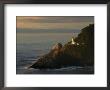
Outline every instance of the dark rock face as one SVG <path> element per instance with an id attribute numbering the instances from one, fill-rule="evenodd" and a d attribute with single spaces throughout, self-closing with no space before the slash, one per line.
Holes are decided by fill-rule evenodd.
<path id="1" fill-rule="evenodd" d="M 39 69 L 44 68 L 51 68 L 58 67 L 58 62 L 57 64 L 58 60 L 58 59 L 62 53 L 61 54 L 62 44 L 58 43 L 59 44 L 56 44 L 53 46 L 51 51 L 47 54 L 42 57 L 43 58 L 37 59 L 39 60 L 30 67 L 33 68 L 41 68 Z"/>
<path id="2" fill-rule="evenodd" d="M 55 44 L 52 48 L 52 50 L 60 50 L 62 48 L 62 44 L 60 43 Z"/>
<path id="3" fill-rule="evenodd" d="M 44 69 L 49 68 L 59 68 L 69 66 L 75 65 L 79 65 L 79 63 L 77 59 L 73 57 L 72 58 L 69 54 L 65 53 L 66 51 L 65 52 L 65 47 L 62 47 L 62 44 L 59 43 L 53 46 L 55 47 L 53 48 L 52 49 L 48 54 L 43 56 L 42 58 L 38 59 L 38 61 L 31 66 L 29 67 L 34 68 Z"/>

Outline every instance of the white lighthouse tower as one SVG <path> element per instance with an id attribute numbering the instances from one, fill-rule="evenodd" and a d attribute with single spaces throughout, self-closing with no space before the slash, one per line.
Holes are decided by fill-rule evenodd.
<path id="1" fill-rule="evenodd" d="M 73 36 L 71 44 L 75 44 L 74 38 Z"/>

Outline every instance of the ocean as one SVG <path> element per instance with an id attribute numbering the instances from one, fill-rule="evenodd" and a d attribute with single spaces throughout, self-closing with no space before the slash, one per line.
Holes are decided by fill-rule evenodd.
<path id="1" fill-rule="evenodd" d="M 76 72 L 72 72 L 76 70 L 76 69 L 81 70 L 83 70 L 83 67 L 74 67 L 76 66 L 64 68 L 51 70 L 43 70 L 43 71 L 36 69 L 29 69 L 28 67 L 38 60 L 40 57 L 46 54 L 51 50 L 52 46 L 56 44 L 57 43 L 62 43 L 63 45 L 70 41 L 73 36 L 77 36 L 80 32 L 80 30 L 59 30 L 61 29 L 57 30 L 47 30 L 49 29 L 37 30 L 21 29 L 17 29 L 17 34 L 16 34 L 17 39 L 16 44 L 17 48 L 16 49 L 16 73 L 19 74 L 46 74 L 44 73 L 49 74 L 50 72 L 50 74 L 54 73 L 52 74 L 63 73 L 74 73 Z M 90 69 L 92 67 L 88 67 L 91 71 L 93 69 Z M 78 73 L 82 71 L 80 71 L 76 73 Z M 86 71 L 85 73 L 87 73 Z"/>

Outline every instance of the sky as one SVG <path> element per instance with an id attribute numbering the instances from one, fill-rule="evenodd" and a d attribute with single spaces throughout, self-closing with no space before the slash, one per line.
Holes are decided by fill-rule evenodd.
<path id="1" fill-rule="evenodd" d="M 25 29 L 23 30 L 30 29 L 37 29 L 35 30 L 42 29 L 51 29 L 49 30 L 56 29 L 78 29 L 78 30 L 83 28 L 89 25 L 89 24 L 93 24 L 94 22 L 94 17 L 92 16 L 17 16 L 16 19 L 16 23 L 17 21 L 16 25 L 17 29 L 23 29 L 21 30 Z"/>

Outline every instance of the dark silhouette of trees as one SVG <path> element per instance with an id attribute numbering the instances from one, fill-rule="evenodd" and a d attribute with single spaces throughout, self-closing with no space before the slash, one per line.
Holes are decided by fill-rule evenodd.
<path id="1" fill-rule="evenodd" d="M 80 43 L 78 44 L 82 47 L 80 47 L 81 53 L 83 56 L 83 60 L 84 58 L 87 62 L 88 63 L 93 64 L 94 62 L 94 24 L 90 24 L 90 25 L 82 29 L 80 35 L 79 33 L 78 37 L 75 38 L 75 42 L 78 43 Z"/>

